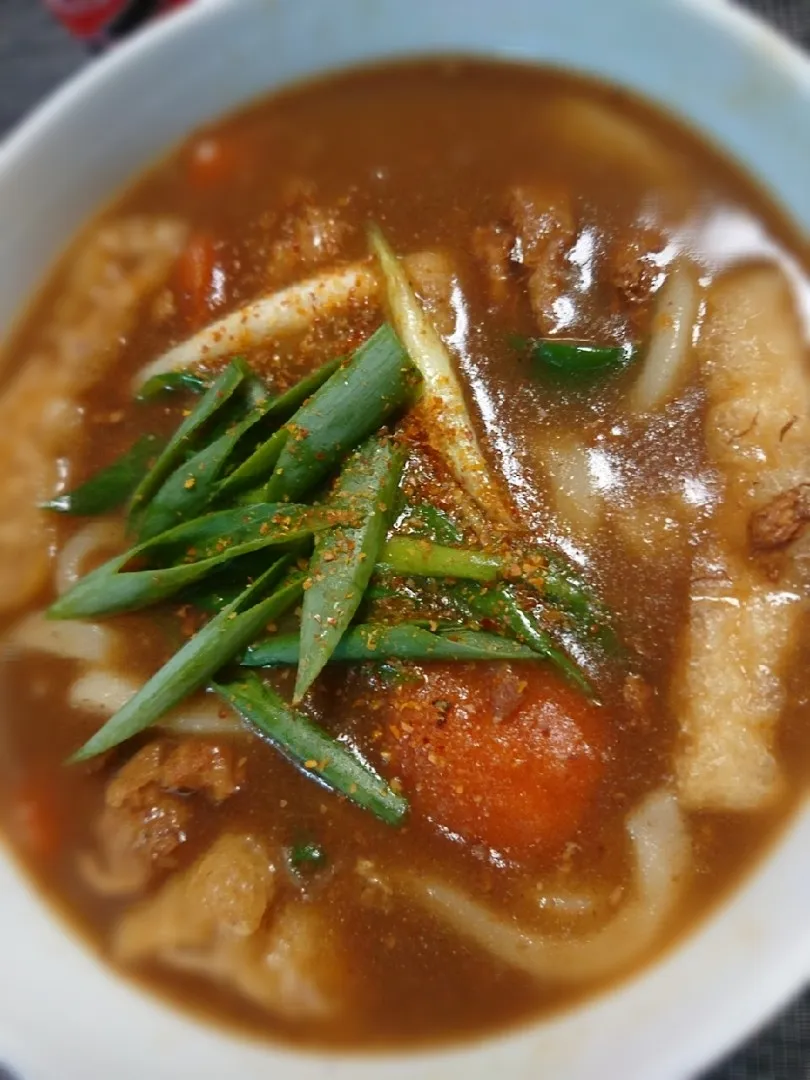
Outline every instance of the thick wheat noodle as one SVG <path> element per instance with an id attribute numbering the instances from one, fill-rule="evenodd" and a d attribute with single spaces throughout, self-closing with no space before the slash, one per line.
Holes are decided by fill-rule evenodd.
<path id="1" fill-rule="evenodd" d="M 43 611 L 28 613 L 10 632 L 6 641 L 16 648 L 44 653 L 60 658 L 87 662 L 93 664 L 103 664 L 111 661 L 117 634 L 112 628 L 94 623 L 75 620 L 49 620 Z"/>
<path id="2" fill-rule="evenodd" d="M 356 263 L 345 267 L 326 271 L 252 302 L 210 324 L 201 331 L 148 364 L 139 371 L 135 379 L 136 390 L 151 376 L 189 367 L 253 348 L 270 338 L 281 338 L 303 332 L 317 319 L 343 311 L 351 304 L 365 302 L 379 295 L 379 283 L 372 264 Z"/>
<path id="3" fill-rule="evenodd" d="M 671 270 L 658 296 L 653 322 L 652 336 L 645 353 L 640 374 L 629 395 L 628 404 L 631 411 L 644 412 L 659 408 L 666 403 L 685 380 L 692 354 L 693 337 L 699 314 L 701 294 L 695 270 L 684 261 L 678 261 Z"/>
<path id="4" fill-rule="evenodd" d="M 250 736 L 250 731 L 233 711 L 212 694 L 198 694 L 186 700 L 161 718 L 159 728 L 172 734 L 205 736 L 222 735 L 235 735 Z M 101 666 L 88 669 L 74 681 L 68 697 L 71 707 L 95 714 L 100 720 L 107 719 L 122 707 L 137 691 L 141 685 L 137 680 Z"/>
<path id="5" fill-rule="evenodd" d="M 563 524 L 567 525 L 580 538 L 590 537 L 600 525 L 604 511 L 604 499 L 595 486 L 591 475 L 587 447 L 573 437 L 566 436 L 544 449 L 546 473 L 557 512 Z"/>
<path id="6" fill-rule="evenodd" d="M 144 885 L 144 873 L 136 860 L 124 871 L 107 869 L 102 863 L 97 853 L 89 851 L 79 851 L 76 858 L 76 867 L 81 878 L 95 893 L 106 898 L 116 898 L 129 897 L 141 890 Z"/>
<path id="7" fill-rule="evenodd" d="M 55 570 L 55 584 L 57 592 L 62 595 L 75 585 L 88 568 L 87 564 L 92 556 L 107 555 L 120 548 L 124 535 L 123 528 L 120 522 L 98 521 L 89 524 L 73 535 L 62 547 L 56 559 Z"/>
<path id="8" fill-rule="evenodd" d="M 495 958 L 541 981 L 576 983 L 609 976 L 628 966 L 648 949 L 676 907 L 691 866 L 691 849 L 688 832 L 675 796 L 664 790 L 649 795 L 627 818 L 626 829 L 633 848 L 635 863 L 634 895 L 602 929 L 585 937 L 566 939 L 538 934 L 504 919 L 456 887 L 435 879 L 413 876 L 403 878 L 403 887 L 414 899 L 460 935 L 471 940 Z"/>
<path id="9" fill-rule="evenodd" d="M 624 169 L 635 178 L 642 175 L 647 183 L 665 192 L 671 197 L 671 192 L 679 190 L 679 182 L 684 179 L 685 172 L 678 158 L 670 150 L 665 140 L 650 131 L 632 117 L 602 103 L 593 101 L 577 95 L 555 100 L 550 112 L 544 107 L 542 113 L 543 127 L 550 120 L 556 136 L 568 146 L 587 147 L 590 159 L 613 171 Z"/>

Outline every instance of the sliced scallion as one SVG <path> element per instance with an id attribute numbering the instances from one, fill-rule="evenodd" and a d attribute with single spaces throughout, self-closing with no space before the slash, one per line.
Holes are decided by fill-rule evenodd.
<path id="1" fill-rule="evenodd" d="M 304 575 L 293 574 L 269 596 L 265 595 L 288 567 L 289 559 L 283 558 L 274 564 L 236 599 L 202 628 L 120 709 L 70 758 L 70 762 L 83 761 L 111 749 L 154 724 L 170 709 L 210 680 L 251 642 L 270 620 L 282 614 L 300 599 Z"/>
<path id="2" fill-rule="evenodd" d="M 389 325 L 383 324 L 353 355 L 350 361 L 338 369 L 296 413 L 285 427 L 286 437 L 264 495 L 267 501 L 299 500 L 310 492 L 336 468 L 347 453 L 377 431 L 392 416 L 413 399 L 420 381 L 418 373 L 394 331 Z"/>
<path id="3" fill-rule="evenodd" d="M 107 513 L 123 505 L 144 477 L 162 448 L 164 442 L 154 435 L 148 434 L 139 438 L 132 447 L 110 465 L 96 473 L 86 481 L 71 491 L 62 494 L 43 504 L 43 509 L 82 516 L 91 516 Z"/>
<path id="4" fill-rule="evenodd" d="M 212 683 L 212 688 L 306 775 L 322 785 L 345 796 L 350 801 L 372 813 L 388 825 L 400 825 L 408 811 L 408 800 L 397 792 L 367 763 L 300 712 L 287 705 L 275 690 L 265 684 L 255 673 L 245 671 L 240 677 L 228 682 Z"/>
<path id="5" fill-rule="evenodd" d="M 344 465 L 335 490 L 335 498 L 354 509 L 362 519 L 357 527 L 338 526 L 324 532 L 317 538 L 309 569 L 308 587 L 304 599 L 301 621 L 301 653 L 293 698 L 294 702 L 300 701 L 327 661 L 357 611 L 379 555 L 392 517 L 395 498 L 404 459 L 402 452 L 390 440 L 373 438 L 358 450 Z"/>
<path id="6" fill-rule="evenodd" d="M 489 632 L 457 629 L 435 632 L 413 623 L 401 623 L 396 625 L 374 624 L 359 624 L 351 627 L 339 641 L 329 658 L 329 663 L 360 663 L 365 662 L 438 660 L 443 661 L 510 660 L 538 660 L 538 652 L 525 645 Z M 241 661 L 244 667 L 292 666 L 298 663 L 301 650 L 299 634 L 273 634 L 249 647 Z"/>

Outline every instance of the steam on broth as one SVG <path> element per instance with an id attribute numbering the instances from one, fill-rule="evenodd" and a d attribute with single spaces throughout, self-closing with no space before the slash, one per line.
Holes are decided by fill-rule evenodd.
<path id="1" fill-rule="evenodd" d="M 8 346 L 0 425 L 2 686 L 0 813 L 9 842 L 36 879 L 121 971 L 227 1022 L 298 1042 L 366 1047 L 476 1036 L 559 1008 L 628 974 L 674 941 L 748 866 L 802 793 L 808 756 L 803 680 L 810 508 L 810 377 L 807 364 L 808 287 L 800 247 L 748 180 L 670 121 L 604 87 L 544 71 L 463 61 L 431 61 L 357 72 L 294 88 L 198 132 L 102 213 L 76 242 Z"/>

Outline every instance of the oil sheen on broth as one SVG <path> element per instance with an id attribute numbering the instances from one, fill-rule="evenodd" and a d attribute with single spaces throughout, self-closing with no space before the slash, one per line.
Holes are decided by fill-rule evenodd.
<path id="1" fill-rule="evenodd" d="M 805 343 L 810 300 L 800 245 L 746 178 L 673 122 L 604 87 L 533 69 L 451 61 L 367 70 L 293 88 L 198 132 L 103 211 L 71 248 L 7 347 L 0 445 L 4 522 L 0 532 L 0 603 L 3 621 L 0 811 L 10 845 L 44 890 L 117 968 L 176 1001 L 253 1032 L 316 1045 L 371 1047 L 468 1038 L 541 1016 L 627 975 L 673 942 L 748 866 L 802 793 L 807 760 L 805 666 L 800 640 L 808 573 L 804 523 L 810 515 L 810 386 Z M 389 569 L 375 575 L 357 618 L 444 633 L 448 623 L 513 642 L 521 617 L 563 649 L 573 677 L 544 659 L 328 663 L 299 708 L 375 768 L 411 806 L 398 828 L 313 781 L 314 761 L 297 769 L 214 694 L 197 691 L 136 737 L 80 764 L 63 763 L 209 619 L 189 590 L 143 610 L 84 620 L 46 620 L 42 612 L 94 566 L 132 546 L 122 509 L 83 517 L 38 508 L 111 464 L 145 432 L 166 439 L 201 401 L 187 387 L 135 401 L 143 372 L 182 366 L 210 381 L 238 353 L 275 394 L 334 356 L 349 356 L 388 318 L 402 331 L 366 234 L 376 221 L 453 360 L 493 487 L 482 496 L 482 474 L 453 467 L 457 431 L 425 401 L 385 419 L 406 459 L 392 531 L 430 554 L 432 544 L 481 551 L 498 565 L 494 584 Z M 592 607 L 575 616 L 549 594 L 553 566 L 575 567 Z M 207 333 L 211 322 L 314 277 L 305 289 Z M 296 674 L 290 667 L 259 671 L 289 703 Z M 293 633 L 309 609 L 303 596 L 269 628 Z M 499 587 L 516 600 L 511 619 L 480 610 Z M 255 576 L 278 552 L 250 555 Z"/>

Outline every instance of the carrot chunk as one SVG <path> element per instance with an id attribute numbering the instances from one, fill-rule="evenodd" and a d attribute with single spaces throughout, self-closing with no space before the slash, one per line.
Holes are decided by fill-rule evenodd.
<path id="1" fill-rule="evenodd" d="M 62 836 L 59 813 L 52 786 L 41 777 L 28 777 L 12 795 L 10 826 L 30 856 L 38 861 L 50 861 L 55 858 L 61 846 Z"/>
<path id="2" fill-rule="evenodd" d="M 553 854 L 575 835 L 593 804 L 609 753 L 609 727 L 603 708 L 576 692 L 545 665 L 531 664 L 423 665 L 419 681 L 407 682 L 393 689 L 387 703 L 385 741 L 392 763 L 410 796 L 413 811 L 466 840 L 480 842 L 514 856 L 536 852 Z"/>
<path id="3" fill-rule="evenodd" d="M 193 235 L 178 260 L 174 274 L 174 287 L 179 309 L 191 327 L 196 328 L 206 324 L 209 320 L 214 309 L 220 300 L 225 276 L 217 265 L 215 242 L 209 233 L 200 232 Z"/>

